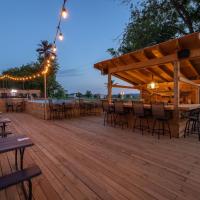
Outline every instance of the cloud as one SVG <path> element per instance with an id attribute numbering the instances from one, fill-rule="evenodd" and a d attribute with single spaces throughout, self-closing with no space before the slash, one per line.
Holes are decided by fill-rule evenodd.
<path id="1" fill-rule="evenodd" d="M 78 69 L 74 68 L 70 68 L 72 69 L 60 70 L 58 73 L 58 77 L 71 77 L 80 76 L 84 73 L 82 72 Z"/>

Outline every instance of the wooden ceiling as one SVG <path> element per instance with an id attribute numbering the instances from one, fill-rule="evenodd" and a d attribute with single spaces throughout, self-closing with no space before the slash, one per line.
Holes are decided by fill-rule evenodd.
<path id="1" fill-rule="evenodd" d="M 123 80 L 136 86 L 148 84 L 152 80 L 152 75 L 155 81 L 159 83 L 169 82 L 173 82 L 173 63 L 178 60 L 177 55 L 177 51 L 185 49 L 190 49 L 190 56 L 186 59 L 180 59 L 180 76 L 186 78 L 190 80 L 200 80 L 200 32 L 195 33 L 161 43 L 157 45 L 138 50 L 118 57 L 100 62 L 95 64 L 94 67 L 99 70 L 105 75 L 110 73 L 114 76 Z"/>

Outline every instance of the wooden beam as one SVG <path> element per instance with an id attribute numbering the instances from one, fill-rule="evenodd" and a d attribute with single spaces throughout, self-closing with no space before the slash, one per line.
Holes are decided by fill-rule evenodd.
<path id="1" fill-rule="evenodd" d="M 134 63 L 123 66 L 118 66 L 114 68 L 109 69 L 109 72 L 112 73 L 116 73 L 116 72 L 132 70 L 138 69 L 142 69 L 150 67 L 157 65 L 159 65 L 175 61 L 177 59 L 177 55 L 176 54 L 172 54 L 161 58 L 157 58 L 146 61 L 138 62 L 139 63 Z"/>
<path id="2" fill-rule="evenodd" d="M 128 86 L 122 85 L 114 84 L 113 83 L 112 88 L 118 88 L 131 89 L 138 89 L 136 87 L 132 86 Z"/>
<path id="3" fill-rule="evenodd" d="M 118 74 L 112 74 L 112 76 L 116 76 L 115 77 L 124 81 L 131 84 L 135 85 L 139 85 L 139 84 L 135 82 L 130 80 L 126 77 L 122 76 L 124 75 Z"/>
<path id="4" fill-rule="evenodd" d="M 180 77 L 179 76 L 179 81 L 182 82 L 186 83 L 187 84 L 194 85 L 192 86 L 200 87 L 200 84 L 198 84 L 192 81 L 187 79 L 188 78 Z"/>

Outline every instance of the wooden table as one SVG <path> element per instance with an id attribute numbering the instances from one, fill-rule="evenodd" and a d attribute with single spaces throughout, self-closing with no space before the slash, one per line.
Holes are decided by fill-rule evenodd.
<path id="1" fill-rule="evenodd" d="M 18 171 L 19 166 L 18 165 L 18 151 L 20 155 L 20 169 L 23 169 L 23 161 L 25 150 L 26 148 L 34 145 L 30 138 L 24 135 L 20 135 L 22 136 L 16 136 L 5 138 L 0 139 L 0 153 L 5 153 L 11 151 L 15 151 L 15 166 Z"/>

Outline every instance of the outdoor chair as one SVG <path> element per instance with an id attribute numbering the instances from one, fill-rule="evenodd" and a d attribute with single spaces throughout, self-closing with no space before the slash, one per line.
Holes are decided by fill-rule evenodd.
<path id="1" fill-rule="evenodd" d="M 73 104 L 71 103 L 63 103 L 63 113 L 65 118 L 72 118 L 73 114 Z"/>
<path id="2" fill-rule="evenodd" d="M 118 125 L 117 124 L 121 126 L 123 130 L 124 125 L 126 125 L 128 129 L 128 113 L 125 109 L 122 101 L 115 101 L 114 104 L 114 126 Z"/>
<path id="3" fill-rule="evenodd" d="M 9 112 L 11 111 L 12 113 L 14 110 L 14 106 L 12 102 L 11 101 L 7 101 L 6 104 L 6 111 Z"/>
<path id="4" fill-rule="evenodd" d="M 199 142 L 200 140 L 200 109 L 196 109 L 194 110 L 193 110 L 188 113 L 187 120 L 184 132 L 184 137 L 187 137 L 185 136 L 191 134 L 195 134 L 197 133 L 199 137 Z"/>
<path id="5" fill-rule="evenodd" d="M 132 104 L 134 117 L 133 132 L 135 129 L 139 129 L 142 133 L 143 135 L 144 130 L 150 131 L 149 121 L 148 117 L 149 119 L 149 113 L 146 112 L 144 108 L 144 104 L 141 102 L 132 102 Z M 137 124 L 137 121 L 139 121 L 139 124 Z"/>
<path id="6" fill-rule="evenodd" d="M 17 113 L 18 112 L 23 112 L 25 109 L 25 103 L 23 100 L 22 102 L 18 102 L 15 109 Z"/>
<path id="7" fill-rule="evenodd" d="M 106 123 L 109 123 L 109 117 L 110 119 L 111 125 L 113 124 L 114 120 L 114 111 L 112 106 L 110 106 L 108 100 L 103 100 L 102 103 L 102 107 L 104 115 L 104 127 Z"/>
<path id="8" fill-rule="evenodd" d="M 167 132 L 168 132 L 171 140 L 171 132 L 169 123 L 169 119 L 170 119 L 168 114 L 167 113 L 164 108 L 164 103 L 155 103 L 153 104 L 152 105 L 152 113 L 154 121 L 153 124 L 152 136 L 155 133 L 159 134 L 158 135 L 158 139 L 160 139 L 160 134 L 164 134 L 163 135 Z M 165 129 L 165 125 L 167 125 L 167 129 Z M 159 128 L 156 128 L 156 124 L 157 126 Z"/>
<path id="9" fill-rule="evenodd" d="M 59 118 L 58 117 L 58 112 L 59 114 L 58 109 L 58 107 L 53 104 L 52 100 L 49 100 L 49 108 L 50 116 L 50 120 L 53 119 Z"/>

